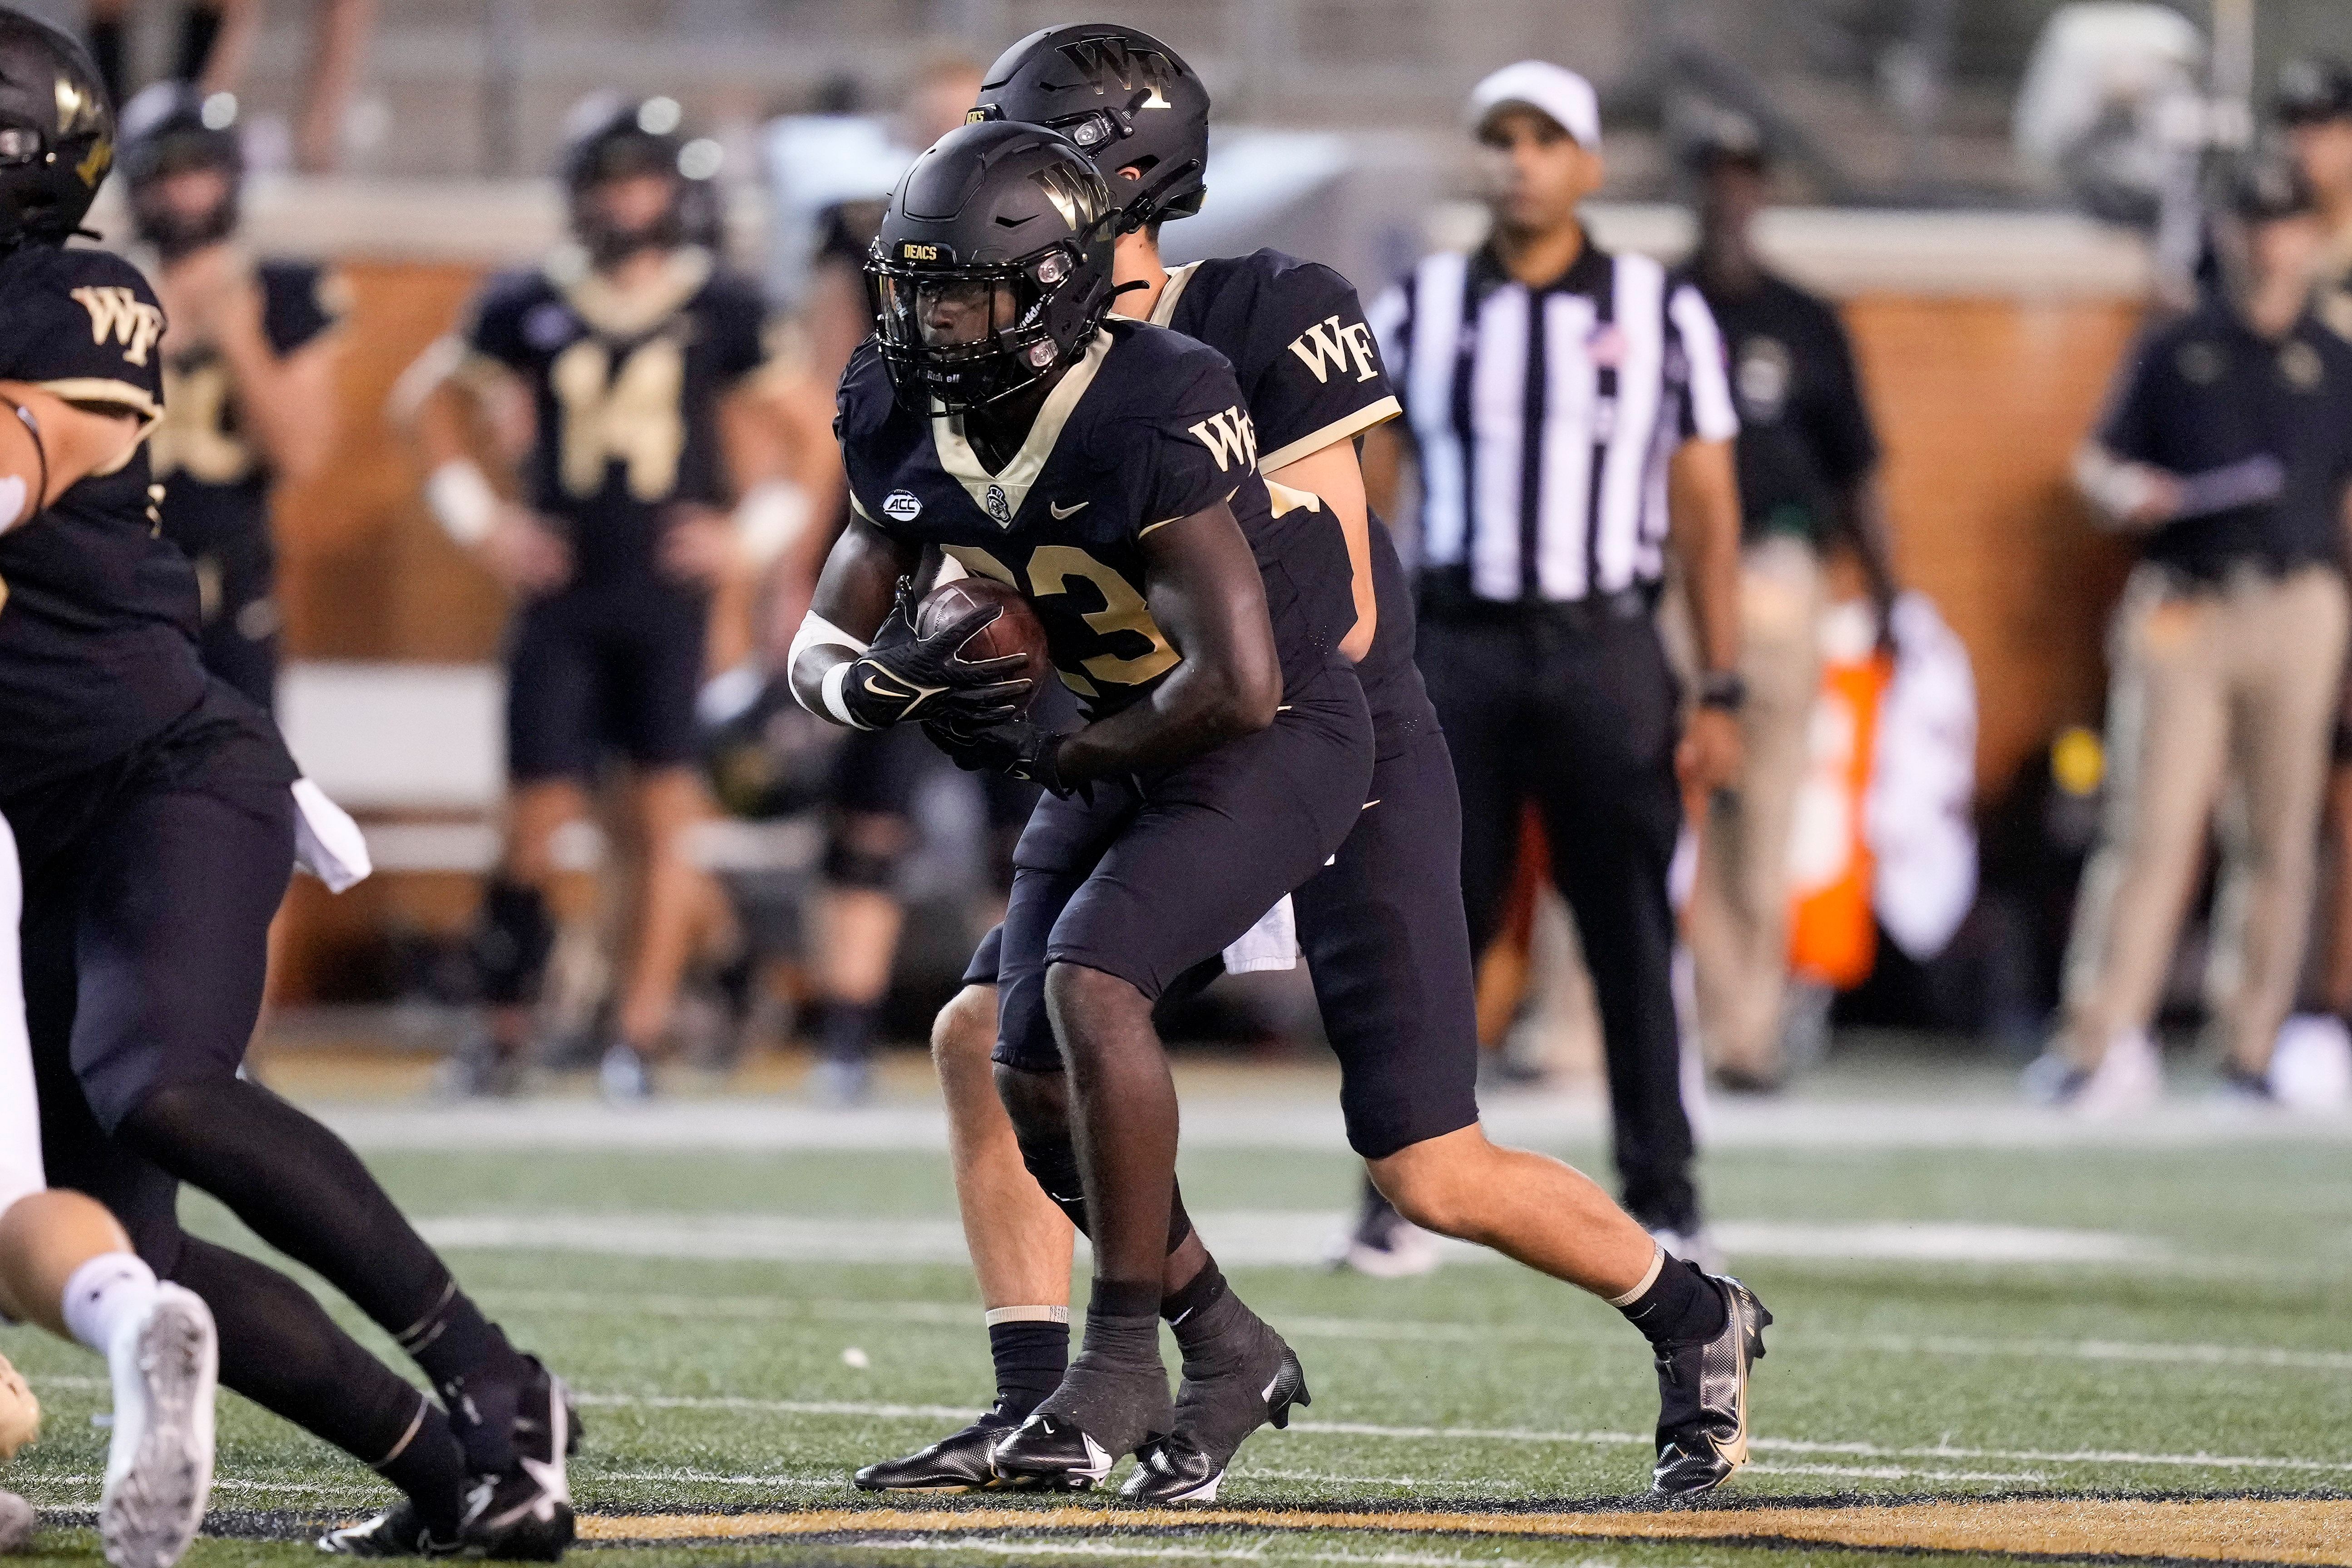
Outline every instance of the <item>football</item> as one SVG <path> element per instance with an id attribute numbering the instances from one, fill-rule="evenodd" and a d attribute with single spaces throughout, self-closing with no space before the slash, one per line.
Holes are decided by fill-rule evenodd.
<path id="1" fill-rule="evenodd" d="M 1003 613 L 971 636 L 959 652 L 962 658 L 976 661 L 1017 654 L 1027 661 L 1021 673 L 1034 684 L 1022 706 L 1026 707 L 1052 674 L 1045 629 L 1029 602 L 1013 589 L 990 579 L 971 575 L 940 585 L 926 595 L 918 606 L 916 631 L 926 637 L 974 608 L 1000 606 Z"/>

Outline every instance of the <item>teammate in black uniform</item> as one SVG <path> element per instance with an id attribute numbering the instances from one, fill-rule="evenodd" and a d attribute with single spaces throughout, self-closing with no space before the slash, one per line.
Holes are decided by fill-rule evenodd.
<path id="1" fill-rule="evenodd" d="M 558 1555 L 571 1537 L 563 1388 L 487 1322 L 347 1147 L 301 1112 L 236 1075 L 262 998 L 267 934 L 296 854 L 296 770 L 268 716 L 203 669 L 195 643 L 195 576 L 184 555 L 157 534 L 144 437 L 160 411 L 162 311 L 139 271 L 109 252 L 65 248 L 111 161 L 113 116 L 87 57 L 66 35 L 0 8 L 0 813 L 15 830 L 24 864 L 24 985 L 49 1180 L 107 1204 L 157 1275 L 195 1291 L 216 1318 L 223 1382 L 378 1468 L 410 1498 L 373 1527 L 329 1538 L 349 1550 L 477 1547 L 496 1555 Z M 336 1327 L 307 1289 L 248 1257 L 185 1235 L 175 1212 L 182 1180 L 211 1192 L 265 1239 L 320 1273 L 413 1352 L 451 1406 L 447 1415 Z"/>
<path id="2" fill-rule="evenodd" d="M 588 105 L 563 160 L 576 238 L 539 268 L 496 277 L 476 301 L 461 337 L 431 350 L 416 424 L 436 515 L 519 598 L 506 651 L 508 768 L 513 783 L 503 861 L 485 897 L 477 951 L 492 1019 L 489 1046 L 466 1061 L 469 1087 L 495 1088 L 512 1075 L 554 933 L 546 905 L 555 831 L 589 812 L 587 791 L 608 759 L 626 761 L 641 873 L 635 880 L 635 939 L 604 1061 L 607 1094 L 633 1100 L 649 1092 L 646 1060 L 660 1046 L 688 951 L 696 883 L 683 834 L 703 811 L 695 712 L 713 585 L 771 560 L 805 521 L 806 496 L 782 480 L 761 401 L 746 383 L 764 362 L 763 305 L 753 285 L 723 270 L 699 242 L 716 234 L 716 143 L 682 138 L 673 99 Z M 471 417 L 503 396 L 531 407 L 533 438 L 520 465 L 520 499 L 502 501 L 475 463 Z"/>
<path id="3" fill-rule="evenodd" d="M 1240 1437 L 1307 1396 L 1296 1357 L 1224 1288 L 1174 1196 L 1175 1103 L 1150 1006 L 1180 975 L 1232 943 L 1335 850 L 1360 811 L 1372 762 L 1369 718 L 1353 672 L 1335 650 L 1353 619 L 1344 539 L 1315 497 L 1270 493 L 1255 473 L 1254 434 L 1229 365 L 1191 340 L 1134 322 L 1108 323 L 1115 211 L 1102 177 L 1069 141 L 1036 126 L 979 123 L 943 137 L 902 179 L 873 251 L 880 329 L 844 378 L 839 428 L 858 521 L 835 548 L 791 663 L 793 690 L 811 709 L 862 729 L 919 719 L 961 765 L 1009 771 L 1047 790 L 1021 840 L 1001 951 L 1003 1092 L 1025 1149 L 1049 1188 L 1088 1215 L 1097 1266 L 1085 1349 L 1055 1390 L 992 1455 L 999 1473 L 1048 1484 L 1087 1486 L 1150 1439 L 1207 1424 L 1211 1445 Z M 1017 588 L 1044 622 L 1055 669 L 1087 706 L 1084 727 L 1058 734 L 1015 709 L 1028 690 L 996 661 L 968 664 L 958 652 L 991 610 L 919 637 L 910 622 L 911 580 L 934 545 L 970 571 Z M 1188 1380 L 1185 1407 L 1172 1411 L 1158 1350 L 1158 1310 L 1173 1271 L 1192 1309 L 1179 1319 L 1190 1364 L 1203 1347 L 1220 1358 L 1216 1378 Z"/>
<path id="4" fill-rule="evenodd" d="M 1757 1309 L 1742 1288 L 1672 1261 L 1599 1187 L 1563 1164 L 1488 1143 L 1477 1126 L 1472 965 L 1460 893 L 1459 811 L 1449 757 L 1413 662 L 1413 612 L 1404 575 L 1384 524 L 1367 514 L 1352 437 L 1398 412 L 1355 292 L 1337 272 L 1270 251 L 1165 270 L 1156 243 L 1160 221 L 1198 211 L 1206 156 L 1208 99 L 1197 78 L 1162 44 L 1129 28 L 1096 24 L 1044 30 L 1012 47 L 991 70 L 979 114 L 1047 123 L 1087 147 L 1125 206 L 1115 267 L 1122 308 L 1219 349 L 1236 368 L 1270 482 L 1318 495 L 1344 524 L 1356 566 L 1357 623 L 1340 649 L 1355 660 L 1374 723 L 1377 759 L 1369 804 L 1331 864 L 1294 894 L 1297 933 L 1342 1073 L 1349 1138 L 1381 1187 L 1416 1222 L 1485 1244 L 1616 1301 L 1677 1362 L 1679 1377 L 1706 1354 L 1730 1365 Z M 993 939 L 966 971 L 967 988 L 941 1015 L 933 1043 L 950 1112 L 956 1181 L 998 1360 L 999 1401 L 977 1424 L 917 1454 L 859 1472 L 867 1488 L 936 1490 L 991 1483 L 991 1448 L 1055 1383 L 1066 1352 L 1070 1231 L 1024 1177 L 1020 1147 L 981 1066 L 997 1035 Z M 1658 1485 L 1681 1493 L 1717 1483 L 1745 1450 L 1744 1408 L 1700 1409 L 1666 1380 Z M 1231 1450 L 1203 1450 L 1179 1435 L 1130 1482 L 1129 1494 L 1155 1500 L 1209 1500 Z M 1185 1308 L 1180 1293 L 1162 1304 L 1171 1317 Z"/>
<path id="5" fill-rule="evenodd" d="M 236 245 L 243 162 L 233 99 L 182 82 L 158 82 L 124 107 L 120 158 L 142 254 L 134 256 L 153 282 L 169 326 L 162 344 L 165 413 L 150 444 L 152 471 L 163 484 L 163 531 L 194 561 L 200 591 L 200 642 L 206 667 L 266 710 L 274 706 L 279 624 L 269 510 L 273 485 L 309 476 L 324 462 L 333 434 L 335 371 L 343 287 L 335 276 L 310 262 L 251 259 Z"/>

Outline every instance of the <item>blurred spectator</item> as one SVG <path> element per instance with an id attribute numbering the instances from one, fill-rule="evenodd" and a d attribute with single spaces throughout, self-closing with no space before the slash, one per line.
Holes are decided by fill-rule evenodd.
<path id="1" fill-rule="evenodd" d="M 1743 117 L 1715 117 L 1684 152 L 1700 184 L 1700 244 L 1685 274 L 1704 297 L 1722 335 L 1740 423 L 1736 450 L 1741 513 L 1740 665 L 1745 764 L 1735 788 L 1714 795 L 1688 917 L 1701 1043 L 1719 1084 L 1734 1092 L 1768 1092 L 1780 1085 L 1781 1015 L 1787 973 L 1790 838 L 1799 786 L 1804 775 L 1820 673 L 1819 626 L 1823 602 L 1821 554 L 1828 548 L 1848 549 L 1862 561 L 1883 635 L 1893 597 L 1874 470 L 1880 455 L 1845 332 L 1833 308 L 1769 270 L 1754 246 L 1753 225 L 1769 193 L 1771 167 L 1761 134 Z"/>
<path id="2" fill-rule="evenodd" d="M 336 425 L 335 383 L 347 290 L 339 276 L 311 262 L 253 258 L 238 238 L 243 159 L 233 96 L 178 81 L 154 83 L 135 97 L 121 114 L 120 162 L 140 246 L 132 255 L 151 275 L 169 326 L 163 341 L 164 414 L 150 444 L 153 475 L 162 486 L 162 530 L 194 561 L 200 591 L 200 640 L 205 666 L 266 711 L 274 708 L 279 624 L 269 502 L 278 480 L 303 480 L 324 466 Z"/>
<path id="3" fill-rule="evenodd" d="M 2331 59 L 2299 59 L 2282 68 L 2275 110 L 2278 122 L 2318 201 L 2328 235 L 2318 267 L 2315 298 L 2319 317 L 2339 335 L 2352 340 L 2352 68 Z M 2319 925 L 2324 935 L 2317 980 L 2318 1003 L 2339 1019 L 2352 1012 L 2352 687 L 2347 687 L 2345 711 L 2338 718 L 2336 757 L 2329 787 L 2328 839 L 2332 847 L 2330 883 Z"/>
<path id="4" fill-rule="evenodd" d="M 1464 891 L 1474 951 L 1495 937 L 1513 877 L 1524 803 L 1543 813 L 1556 883 L 1576 915 L 1601 1016 L 1625 1207 L 1679 1257 L 1704 1253 L 1671 973 L 1676 929 L 1667 885 L 1687 789 L 1701 796 L 1728 786 L 1738 773 L 1738 502 L 1731 438 L 1738 432 L 1719 339 L 1703 299 L 1645 256 L 1610 255 L 1591 243 L 1578 211 L 1604 180 L 1598 100 L 1586 79 L 1553 64 L 1527 60 L 1495 73 L 1474 89 L 1465 117 L 1482 149 L 1494 232 L 1477 252 L 1433 255 L 1372 308 L 1371 319 L 1402 397 L 1423 491 L 1420 664 L 1450 745 L 1462 797 Z M 1687 579 L 1703 670 L 1698 706 L 1685 723 L 1654 615 L 1670 545 Z M 1380 488 L 1386 465 L 1368 462 L 1368 492 Z"/>
<path id="5" fill-rule="evenodd" d="M 358 78 L 375 14 L 375 0 L 311 0 L 311 47 L 295 134 L 297 165 L 307 172 L 331 172 L 339 162 L 345 110 Z M 189 0 L 180 14 L 179 36 L 170 79 L 199 83 L 207 94 L 242 89 L 262 15 L 261 0 Z M 125 47 L 133 0 L 89 0 L 88 32 L 92 54 L 116 103 L 125 102 L 127 87 Z"/>
<path id="6" fill-rule="evenodd" d="M 599 95 L 576 108 L 562 164 L 573 238 L 541 266 L 495 277 L 480 290 L 461 332 L 427 350 L 404 389 L 428 478 L 425 497 L 446 530 L 516 598 L 507 650 L 509 797 L 499 864 L 486 890 L 475 943 L 489 1029 L 457 1062 L 453 1086 L 483 1092 L 513 1086 L 555 933 L 551 904 L 558 830 L 592 813 L 592 792 L 611 765 L 625 761 L 631 945 L 602 1054 L 607 1096 L 629 1102 L 651 1092 L 648 1062 L 663 1054 L 705 884 L 685 852 L 687 829 L 705 814 L 696 710 L 714 591 L 765 570 L 806 530 L 808 493 L 785 477 L 785 449 L 758 386 L 767 354 L 763 308 L 751 283 L 724 272 L 695 238 L 707 233 L 711 165 L 681 130 L 677 100 Z M 526 398 L 531 439 L 511 501 L 494 488 L 475 457 L 490 414 Z"/>
<path id="7" fill-rule="evenodd" d="M 2326 238 L 2317 264 L 2319 315 L 2339 335 L 2352 339 L 2352 69 L 2333 60 L 2305 59 L 2292 62 L 2282 70 L 2275 110 L 2280 128 L 2315 199 Z"/>
<path id="8" fill-rule="evenodd" d="M 2208 981 L 2230 1083 L 2250 1095 L 2271 1098 L 2273 1047 L 2292 999 L 2306 938 L 2320 789 L 2346 649 L 2347 599 L 2341 567 L 2352 459 L 2352 350 L 2309 312 L 2309 279 L 2324 236 L 2312 191 L 2291 162 L 2263 158 L 2242 170 L 2218 236 L 2226 287 L 2187 317 L 2155 329 L 2139 345 L 2102 426 L 2077 461 L 2082 488 L 2114 528 L 2142 538 L 2142 557 L 2117 611 L 2113 632 L 2106 814 L 2079 899 L 2066 962 L 2060 1034 L 2027 1073 L 2028 1092 L 2085 1114 L 2124 1114 L 2150 1105 L 2162 1089 L 2159 1058 L 2147 1034 L 2217 802 L 2227 853 Z"/>

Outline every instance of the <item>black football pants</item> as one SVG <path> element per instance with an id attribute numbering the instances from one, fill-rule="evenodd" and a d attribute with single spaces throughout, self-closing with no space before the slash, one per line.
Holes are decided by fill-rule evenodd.
<path id="1" fill-rule="evenodd" d="M 1496 935 L 1514 874 L 1523 804 L 1532 801 L 1545 822 L 1555 883 L 1575 915 L 1601 1013 L 1619 1170 L 1626 1208 L 1646 1227 L 1688 1230 L 1697 1223 L 1691 1129 L 1681 1095 L 1679 1033 L 1671 977 L 1676 933 L 1667 879 L 1681 825 L 1681 800 L 1673 763 L 1679 735 L 1678 692 L 1653 618 L 1644 612 L 1573 622 L 1548 612 L 1499 608 L 1423 620 L 1417 657 L 1451 751 L 1461 798 L 1464 894 L 1474 953 L 1482 953 Z"/>

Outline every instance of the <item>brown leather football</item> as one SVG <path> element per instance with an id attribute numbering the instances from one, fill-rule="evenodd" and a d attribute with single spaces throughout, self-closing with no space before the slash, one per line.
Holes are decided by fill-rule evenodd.
<path id="1" fill-rule="evenodd" d="M 968 576 L 940 586 L 924 597 L 917 608 L 917 632 L 927 636 L 973 609 L 999 605 L 1003 613 L 971 635 L 959 651 L 962 658 L 973 661 L 1019 654 L 1027 660 L 1022 674 L 1033 683 L 1024 708 L 1052 676 L 1045 632 L 1032 606 L 1014 589 L 988 578 Z"/>

